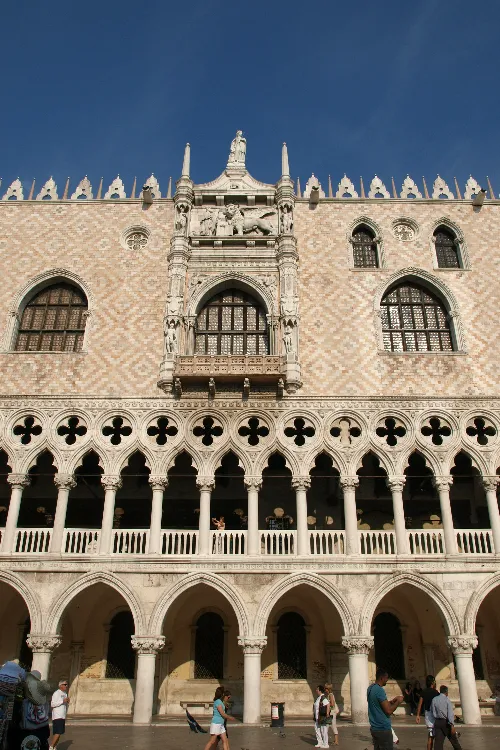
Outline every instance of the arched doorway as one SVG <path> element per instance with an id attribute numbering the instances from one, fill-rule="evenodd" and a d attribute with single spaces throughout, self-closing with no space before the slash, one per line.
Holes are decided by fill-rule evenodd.
<path id="1" fill-rule="evenodd" d="M 30 630 L 30 614 L 25 601 L 19 592 L 12 586 L 2 581 L 0 585 L 0 664 L 7 660 L 18 658 L 25 668 L 31 668 L 32 652 L 26 643 L 26 638 Z"/>
<path id="2" fill-rule="evenodd" d="M 307 657 L 306 634 L 306 622 L 300 614 L 292 611 L 282 614 L 277 623 L 277 668 L 279 680 L 298 679 L 307 679 Z"/>
<path id="3" fill-rule="evenodd" d="M 406 676 L 405 673 L 405 664 L 403 648 L 403 644 L 400 621 L 395 615 L 389 612 L 381 612 L 375 617 L 373 626 L 374 634 L 374 645 L 376 666 L 386 669 L 391 678 L 397 680 L 404 680 Z"/>
<path id="4" fill-rule="evenodd" d="M 484 599 L 478 609 L 475 626 L 475 632 L 478 639 L 478 646 L 473 652 L 473 661 L 478 693 L 480 695 L 492 694 L 496 685 L 500 684 L 500 645 L 498 637 L 500 630 L 500 586 L 496 586 Z"/>

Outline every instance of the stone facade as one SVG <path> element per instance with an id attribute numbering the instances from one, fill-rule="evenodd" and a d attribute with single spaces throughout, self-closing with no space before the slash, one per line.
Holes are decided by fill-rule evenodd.
<path id="1" fill-rule="evenodd" d="M 328 198 L 313 174 L 302 197 L 290 178 L 286 146 L 277 185 L 261 184 L 246 171 L 246 140 L 238 133 L 224 173 L 210 184 L 191 182 L 189 146 L 174 196 L 163 197 L 153 175 L 137 197 L 127 197 L 121 179 L 96 192 L 85 178 L 70 196 L 49 180 L 38 196 L 25 201 L 16 180 L 0 202 L 0 243 L 5 261 L 0 283 L 1 444 L 8 476 L 0 491 L 0 575 L 2 623 L 0 659 L 32 651 L 34 664 L 47 675 L 70 675 L 73 713 L 134 713 L 134 721 L 147 724 L 153 714 L 209 713 L 215 678 L 202 672 L 196 637 L 205 613 L 217 614 L 222 622 L 220 676 L 233 690 L 235 712 L 256 723 L 273 699 L 286 700 L 288 714 L 309 715 L 314 684 L 331 680 L 340 708 L 358 722 L 366 721 L 365 689 L 385 646 L 378 614 L 394 616 L 402 653 L 389 689 L 432 673 L 447 683 L 467 722 L 479 724 L 500 669 L 496 636 L 499 588 L 500 519 L 496 492 L 500 462 L 496 300 L 499 294 L 493 240 L 500 218 L 500 202 L 469 180 L 464 199 L 436 179 L 432 198 L 407 178 L 398 197 L 376 177 L 366 196 L 345 177 Z M 453 341 L 453 351 L 388 351 L 383 344 L 381 302 L 388 291 L 406 280 L 430 291 L 443 305 Z M 83 348 L 72 352 L 15 350 L 24 308 L 36 292 L 61 281 L 83 291 L 88 303 Z M 267 352 L 198 352 L 200 312 L 213 296 L 234 289 L 257 300 L 266 322 Z M 132 613 L 133 674 L 112 673 L 110 644 L 119 637 L 116 615 Z M 352 235 L 360 225 L 372 231 L 377 267 L 355 267 Z M 297 640 L 296 668 L 283 653 L 284 614 L 295 612 L 301 618 L 304 641 Z M 439 226 L 451 232 L 457 249 L 457 267 L 439 267 L 434 236 Z M 244 521 L 219 533 L 210 522 L 216 507 L 235 511 Z M 167 524 L 187 497 L 194 503 L 189 521 Z M 96 467 L 85 476 L 85 461 L 93 451 Z M 81 507 L 79 527 L 69 521 L 76 506 Z M 90 522 L 96 497 L 100 523 Z M 132 462 L 139 454 L 144 462 L 136 475 Z M 177 463 L 183 454 L 191 457 L 184 469 Z M 134 488 L 127 477 L 144 476 Z"/>

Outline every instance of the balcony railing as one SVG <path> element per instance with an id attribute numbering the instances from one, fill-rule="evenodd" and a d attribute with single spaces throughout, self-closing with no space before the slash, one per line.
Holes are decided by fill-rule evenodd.
<path id="1" fill-rule="evenodd" d="M 195 379 L 212 377 L 218 379 L 230 379 L 247 377 L 256 381 L 276 380 L 284 375 L 284 357 L 272 355 L 259 355 L 216 355 L 212 356 L 198 355 L 179 355 L 175 357 L 174 376 L 183 379 Z"/>
<path id="2" fill-rule="evenodd" d="M 12 554 L 25 555 L 56 553 L 66 555 L 89 556 L 108 553 L 101 549 L 101 530 L 69 528 L 64 530 L 60 551 L 51 549 L 53 528 L 18 528 L 15 533 Z M 195 556 L 199 554 L 199 530 L 174 530 L 162 529 L 160 536 L 158 557 Z M 150 529 L 113 529 L 110 554 L 114 556 L 128 556 L 141 557 L 150 554 Z M 345 530 L 308 530 L 308 552 L 311 556 L 328 558 L 347 555 L 347 543 Z M 248 530 L 227 530 L 222 532 L 210 530 L 208 554 L 214 557 L 248 556 Z M 297 555 L 297 530 L 259 530 L 259 553 L 261 557 L 275 556 L 293 557 Z M 412 556 L 444 556 L 446 552 L 443 529 L 406 530 L 408 554 Z M 392 557 L 398 554 L 395 530 L 358 530 L 359 554 L 366 556 L 377 556 Z M 495 555 L 492 531 L 488 529 L 455 529 L 456 555 Z M 5 531 L 0 528 L 0 542 Z"/>

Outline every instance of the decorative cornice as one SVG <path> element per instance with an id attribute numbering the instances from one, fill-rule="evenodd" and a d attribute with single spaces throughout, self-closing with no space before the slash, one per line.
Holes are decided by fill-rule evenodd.
<path id="1" fill-rule="evenodd" d="M 34 653 L 50 653 L 59 647 L 62 642 L 62 636 L 57 634 L 49 635 L 38 635 L 29 633 L 26 639 L 27 645 L 31 648 Z"/>
<path id="2" fill-rule="evenodd" d="M 342 639 L 342 645 L 347 651 L 349 655 L 356 655 L 360 654 L 367 655 L 374 645 L 374 640 L 373 636 L 344 636 Z"/>
<path id="3" fill-rule="evenodd" d="M 75 487 L 77 483 L 73 475 L 57 473 L 54 477 L 54 482 L 56 486 L 60 489 L 67 489 L 69 490 Z"/>
<path id="4" fill-rule="evenodd" d="M 132 635 L 131 640 L 132 648 L 137 651 L 139 655 L 150 654 L 157 654 L 165 645 L 165 636 L 138 636 Z"/>
<path id="5" fill-rule="evenodd" d="M 242 648 L 244 655 L 251 654 L 262 654 L 263 650 L 267 645 L 267 637 L 251 637 L 238 637 L 238 645 Z"/>
<path id="6" fill-rule="evenodd" d="M 472 655 L 473 651 L 478 645 L 478 639 L 476 635 L 460 635 L 448 637 L 448 643 L 454 655 L 465 655 L 469 654 Z"/>

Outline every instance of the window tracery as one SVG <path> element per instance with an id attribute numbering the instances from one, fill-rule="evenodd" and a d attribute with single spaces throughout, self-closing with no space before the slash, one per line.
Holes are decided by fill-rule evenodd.
<path id="1" fill-rule="evenodd" d="M 373 231 L 364 225 L 356 228 L 352 235 L 352 241 L 354 265 L 355 268 L 379 268 L 377 243 Z"/>
<path id="2" fill-rule="evenodd" d="M 196 353 L 204 355 L 269 355 L 269 346 L 267 324 L 265 312 L 259 303 L 248 294 L 237 289 L 228 289 L 213 296 L 205 305 L 197 317 L 196 340 Z"/>
<path id="3" fill-rule="evenodd" d="M 403 282 L 389 290 L 382 299 L 381 306 L 381 317 L 384 349 L 397 352 L 410 351 L 453 351 L 454 348 L 447 313 L 443 303 L 427 289 L 414 283 Z"/>
<path id="4" fill-rule="evenodd" d="M 66 283 L 56 283 L 44 288 L 33 296 L 24 309 L 21 319 L 15 347 L 16 351 L 70 351 L 77 352 L 82 350 L 88 307 L 87 299 L 82 291 L 73 285 Z"/>
<path id="5" fill-rule="evenodd" d="M 436 230 L 433 237 L 435 245 L 437 264 L 439 268 L 461 268 L 458 246 L 458 241 L 453 232 L 445 227 L 440 226 Z"/>

